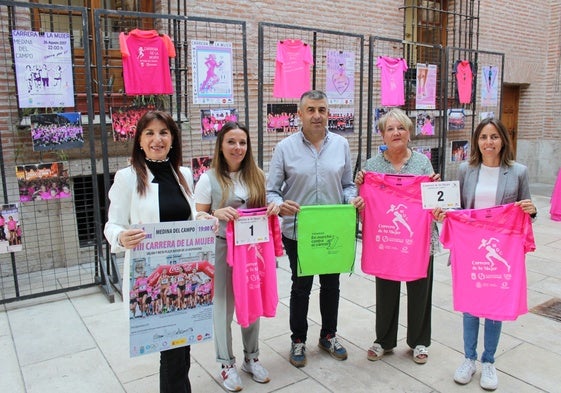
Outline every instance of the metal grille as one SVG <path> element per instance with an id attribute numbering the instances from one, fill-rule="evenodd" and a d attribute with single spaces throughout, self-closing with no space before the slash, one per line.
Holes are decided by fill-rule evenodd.
<path id="1" fill-rule="evenodd" d="M 284 40 L 300 40 L 306 45 L 310 46 L 313 56 L 311 88 L 325 91 L 327 85 L 328 51 L 345 51 L 352 54 L 354 62 L 354 67 L 352 71 L 354 95 L 351 103 L 330 104 L 330 113 L 353 113 L 354 119 L 353 132 L 341 132 L 349 141 L 352 157 L 356 160 L 358 168 L 361 160 L 362 138 L 364 55 L 364 37 L 360 35 L 294 26 L 264 23 L 259 24 L 259 78 L 258 123 L 260 139 L 259 148 L 259 162 L 266 172 L 276 143 L 298 127 L 289 127 L 288 131 L 279 126 L 278 131 L 267 131 L 268 127 L 267 115 L 273 104 L 282 111 L 282 105 L 286 105 L 287 110 L 293 111 L 299 99 L 289 99 L 275 98 L 273 94 L 275 76 L 277 47 L 278 43 Z"/>

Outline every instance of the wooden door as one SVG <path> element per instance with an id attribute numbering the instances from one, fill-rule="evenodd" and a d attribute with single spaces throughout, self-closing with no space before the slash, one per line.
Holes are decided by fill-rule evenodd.
<path id="1" fill-rule="evenodd" d="M 514 155 L 516 159 L 518 124 L 519 99 L 520 93 L 520 87 L 515 85 L 505 85 L 502 89 L 502 105 L 501 120 L 508 130 L 512 140 Z"/>

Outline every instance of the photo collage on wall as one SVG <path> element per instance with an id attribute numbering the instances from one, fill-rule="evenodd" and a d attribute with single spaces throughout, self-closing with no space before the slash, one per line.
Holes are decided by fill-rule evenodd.
<path id="1" fill-rule="evenodd" d="M 22 227 L 19 214 L 19 208 L 17 204 L 0 205 L 0 254 L 19 251 L 22 251 Z"/>
<path id="2" fill-rule="evenodd" d="M 34 151 L 41 151 L 58 150 L 74 148 L 80 148 L 84 145 L 83 130 L 81 123 L 81 114 L 78 112 L 67 112 L 65 113 L 58 113 L 31 115 L 31 132 Z"/>
<path id="3" fill-rule="evenodd" d="M 451 157 L 450 161 L 458 163 L 465 161 L 469 158 L 470 151 L 469 150 L 469 142 L 466 140 L 457 140 L 455 141 L 451 141 Z"/>
<path id="4" fill-rule="evenodd" d="M 210 168 L 212 161 L 212 157 L 208 156 L 200 156 L 198 157 L 193 157 L 191 161 L 191 166 L 193 174 L 193 178 L 195 183 L 199 180 L 200 176 Z"/>
<path id="5" fill-rule="evenodd" d="M 291 133 L 299 131 L 300 121 L 297 111 L 297 104 L 286 103 L 284 104 L 267 104 L 267 132 L 286 133 Z"/>
<path id="6" fill-rule="evenodd" d="M 47 200 L 60 200 L 72 197 L 71 186 L 68 171 L 65 167 L 65 163 L 61 162 L 53 162 L 49 163 L 43 163 L 20 165 L 16 166 L 16 176 L 18 180 L 19 194 L 19 202 L 26 203 Z"/>
<path id="7" fill-rule="evenodd" d="M 238 122 L 238 116 L 237 111 L 234 107 L 229 109 L 205 109 L 201 110 L 201 135 L 203 140 L 210 139 L 215 139 L 225 123 L 230 121 L 234 122 Z"/>

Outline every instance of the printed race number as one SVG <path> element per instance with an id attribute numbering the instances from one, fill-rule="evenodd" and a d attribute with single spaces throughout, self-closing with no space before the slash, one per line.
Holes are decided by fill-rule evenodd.
<path id="1" fill-rule="evenodd" d="M 234 227 L 235 245 L 239 245 L 260 243 L 269 241 L 269 232 L 268 219 L 266 215 L 261 215 L 257 216 L 243 216 L 234 221 Z"/>
<path id="2" fill-rule="evenodd" d="M 423 209 L 433 209 L 437 207 L 449 209 L 450 208 L 457 208 L 461 207 L 460 198 L 459 181 L 444 181 L 440 182 L 431 182 L 421 183 L 421 190 Z"/>

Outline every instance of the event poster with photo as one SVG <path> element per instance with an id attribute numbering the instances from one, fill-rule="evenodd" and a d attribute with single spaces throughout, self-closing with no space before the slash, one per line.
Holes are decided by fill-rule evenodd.
<path id="1" fill-rule="evenodd" d="M 83 130 L 81 122 L 81 114 L 78 112 L 67 112 L 65 113 L 57 113 L 30 115 L 31 125 L 31 132 L 34 151 L 41 151 L 58 150 L 76 148 L 80 148 L 84 145 Z"/>
<path id="2" fill-rule="evenodd" d="M 19 251 L 22 251 L 22 231 L 18 205 L 14 204 L 7 204 L 5 205 L 1 205 L 0 210 L 0 254 Z"/>
<path id="3" fill-rule="evenodd" d="M 326 87 L 326 94 L 328 98 L 328 103 L 338 105 L 352 105 L 354 102 L 354 84 L 355 62 L 355 55 L 353 51 L 331 50 L 327 50 Z"/>
<path id="4" fill-rule="evenodd" d="M 212 219 L 198 221 L 179 221 L 137 225 L 145 231 L 146 237 L 131 253 L 130 277 L 123 278 L 130 280 L 130 301 L 129 305 L 130 331 L 130 356 L 133 357 L 204 342 L 213 339 L 212 312 L 212 300 L 214 287 L 215 236 Z"/>
<path id="5" fill-rule="evenodd" d="M 232 48 L 231 42 L 204 41 L 195 40 L 191 41 L 192 55 L 193 83 L 193 104 L 230 104 L 234 102 L 233 89 Z"/>
<path id="6" fill-rule="evenodd" d="M 70 44 L 70 32 L 46 32 L 19 30 L 13 30 L 12 34 L 19 108 L 74 107 L 74 93 L 72 56 Z"/>
<path id="7" fill-rule="evenodd" d="M 72 197 L 70 181 L 68 171 L 65 167 L 65 163 L 61 162 L 53 162 L 49 163 L 43 163 L 20 165 L 16 166 L 16 175 L 18 182 L 20 202 L 31 202 L 35 201 L 64 199 Z"/>
<path id="8" fill-rule="evenodd" d="M 498 73 L 498 67 L 494 66 L 483 66 L 481 75 L 482 79 L 481 96 L 481 106 L 497 106 L 498 100 L 498 83 L 497 79 Z"/>
<path id="9" fill-rule="evenodd" d="M 436 87 L 437 65 L 431 64 L 417 64 L 416 67 L 417 74 L 416 93 L 416 103 L 415 105 L 416 109 L 436 109 Z"/>

